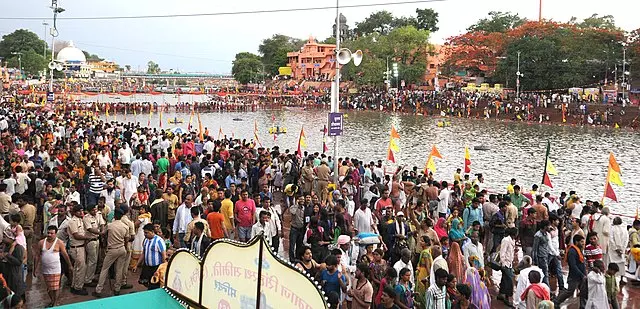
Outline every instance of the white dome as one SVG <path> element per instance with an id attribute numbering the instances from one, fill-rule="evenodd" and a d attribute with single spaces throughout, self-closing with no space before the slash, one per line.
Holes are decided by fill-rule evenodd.
<path id="1" fill-rule="evenodd" d="M 68 46 L 59 51 L 56 58 L 59 61 L 65 63 L 73 62 L 74 63 L 80 62 L 81 63 L 86 63 L 86 58 L 83 52 L 79 49 L 75 47 L 72 41 L 70 41 Z"/>

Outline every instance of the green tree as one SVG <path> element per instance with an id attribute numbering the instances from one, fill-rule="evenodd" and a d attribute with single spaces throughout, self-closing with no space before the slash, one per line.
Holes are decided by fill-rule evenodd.
<path id="1" fill-rule="evenodd" d="M 92 54 L 88 52 L 83 50 L 83 52 L 87 61 L 103 61 L 104 59 L 95 54 Z"/>
<path id="2" fill-rule="evenodd" d="M 26 74 L 32 75 L 36 75 L 42 72 L 46 68 L 48 64 L 48 60 L 43 57 L 42 54 L 36 52 L 32 50 L 27 50 L 21 54 L 19 58 L 18 55 L 12 55 L 12 57 L 8 59 L 9 66 L 14 67 L 18 67 L 20 64 L 21 59 L 22 68 Z"/>
<path id="3" fill-rule="evenodd" d="M 304 42 L 305 41 L 280 34 L 275 34 L 270 38 L 263 40 L 259 47 L 259 51 L 262 56 L 262 61 L 265 67 L 266 74 L 269 76 L 274 76 L 278 75 L 278 68 L 286 65 L 288 61 L 287 53 L 297 51 L 303 46 Z"/>
<path id="4" fill-rule="evenodd" d="M 489 14 L 489 18 L 483 18 L 478 21 L 466 29 L 469 31 L 499 32 L 503 33 L 515 28 L 525 23 L 526 19 L 519 17 L 518 14 L 512 14 L 509 12 L 502 12 L 491 11 Z"/>
<path id="5" fill-rule="evenodd" d="M 159 64 L 158 64 L 153 61 L 149 61 L 147 65 L 147 74 L 160 74 L 161 72 L 161 70 Z"/>
<path id="6" fill-rule="evenodd" d="M 431 32 L 435 32 L 439 30 L 438 25 L 437 27 L 439 14 L 432 9 L 428 8 L 429 9 L 416 9 L 417 19 L 416 28 L 422 30 L 427 30 Z"/>
<path id="7" fill-rule="evenodd" d="M 235 59 L 232 66 L 232 74 L 235 80 L 242 84 L 245 84 L 258 81 L 264 73 L 262 70 L 263 64 L 262 64 L 260 56 L 247 52 L 244 52 L 236 54 Z"/>
<path id="8" fill-rule="evenodd" d="M 616 30 L 620 30 L 615 24 L 615 20 L 612 15 L 608 15 L 600 16 L 596 12 L 589 17 L 585 18 L 582 22 L 577 22 L 577 17 L 572 17 L 568 23 L 573 24 L 580 28 L 585 29 L 593 29 Z"/>
<path id="9" fill-rule="evenodd" d="M 392 24 L 394 20 L 394 16 L 389 12 L 384 10 L 373 13 L 362 22 L 356 22 L 355 34 L 359 36 L 364 36 L 369 35 L 375 33 L 384 35 L 389 33 L 392 28 Z"/>
<path id="10" fill-rule="evenodd" d="M 11 58 L 13 52 L 20 52 L 25 53 L 28 51 L 33 51 L 41 54 L 45 45 L 45 42 L 39 38 L 36 34 L 28 30 L 24 29 L 19 29 L 10 34 L 4 35 L 0 43 L 0 57 L 7 59 Z"/>

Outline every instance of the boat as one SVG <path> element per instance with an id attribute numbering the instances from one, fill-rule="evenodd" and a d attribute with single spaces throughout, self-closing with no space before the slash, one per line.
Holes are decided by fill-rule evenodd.
<path id="1" fill-rule="evenodd" d="M 269 130 L 269 134 L 283 134 L 287 133 L 287 128 L 285 127 L 281 127 L 277 126 L 275 127 L 270 127 Z"/>
<path id="2" fill-rule="evenodd" d="M 484 145 L 476 145 L 478 146 L 474 146 L 473 149 L 477 151 L 487 151 L 491 149 L 490 146 Z"/>
<path id="3" fill-rule="evenodd" d="M 185 121 L 181 118 L 175 118 L 173 119 L 169 119 L 168 122 L 170 124 L 181 124 Z"/>
<path id="4" fill-rule="evenodd" d="M 437 126 L 440 127 L 446 127 L 451 126 L 451 123 L 448 121 L 439 121 L 438 123 L 437 121 Z"/>
<path id="5" fill-rule="evenodd" d="M 241 118 L 234 118 L 231 120 L 236 121 L 243 121 L 243 119 Z"/>

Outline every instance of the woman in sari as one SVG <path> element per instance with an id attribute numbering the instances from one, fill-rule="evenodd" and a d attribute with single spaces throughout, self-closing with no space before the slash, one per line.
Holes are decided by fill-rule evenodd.
<path id="1" fill-rule="evenodd" d="M 465 283 L 470 285 L 472 289 L 471 299 L 471 303 L 479 309 L 489 309 L 491 305 L 491 298 L 488 290 L 485 284 L 482 280 L 480 275 L 477 269 L 473 267 L 469 267 L 466 271 L 466 279 Z"/>
<path id="2" fill-rule="evenodd" d="M 417 295 L 423 295 L 428 288 L 428 277 L 430 273 L 433 260 L 431 253 L 431 239 L 427 236 L 423 236 L 422 249 L 418 261 L 416 279 L 416 286 L 415 290 Z"/>
<path id="3" fill-rule="evenodd" d="M 454 218 L 452 221 L 451 228 L 449 232 L 449 237 L 451 244 L 452 248 L 454 243 L 462 244 L 466 238 L 465 233 L 462 226 L 462 222 L 459 218 Z"/>
<path id="4" fill-rule="evenodd" d="M 447 256 L 447 261 L 449 269 L 449 273 L 454 275 L 458 280 L 458 282 L 465 282 L 465 277 L 466 265 L 464 257 L 459 245 L 457 242 L 452 242 L 448 257 Z"/>
<path id="5" fill-rule="evenodd" d="M 448 237 L 447 229 L 446 224 L 446 220 L 443 218 L 439 218 L 434 228 L 437 234 L 439 240 L 440 239 L 443 237 Z"/>

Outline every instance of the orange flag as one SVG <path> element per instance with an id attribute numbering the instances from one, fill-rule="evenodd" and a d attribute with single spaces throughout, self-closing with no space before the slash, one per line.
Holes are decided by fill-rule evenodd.
<path id="1" fill-rule="evenodd" d="M 620 167 L 617 162 L 612 152 L 610 152 L 609 161 L 609 165 L 612 170 L 618 172 L 616 173 L 621 173 Z"/>
<path id="2" fill-rule="evenodd" d="M 391 132 L 391 138 L 398 138 L 399 140 L 400 136 L 396 129 L 392 125 Z"/>
<path id="3" fill-rule="evenodd" d="M 466 173 L 470 173 L 471 171 L 471 169 L 470 164 L 471 166 L 470 155 L 469 150 L 467 146 L 465 146 L 465 153 L 464 168 L 464 172 Z"/>
<path id="4" fill-rule="evenodd" d="M 439 152 L 435 145 L 433 145 L 432 148 L 430 155 L 430 156 L 435 157 L 442 159 L 443 158 L 441 154 Z"/>

